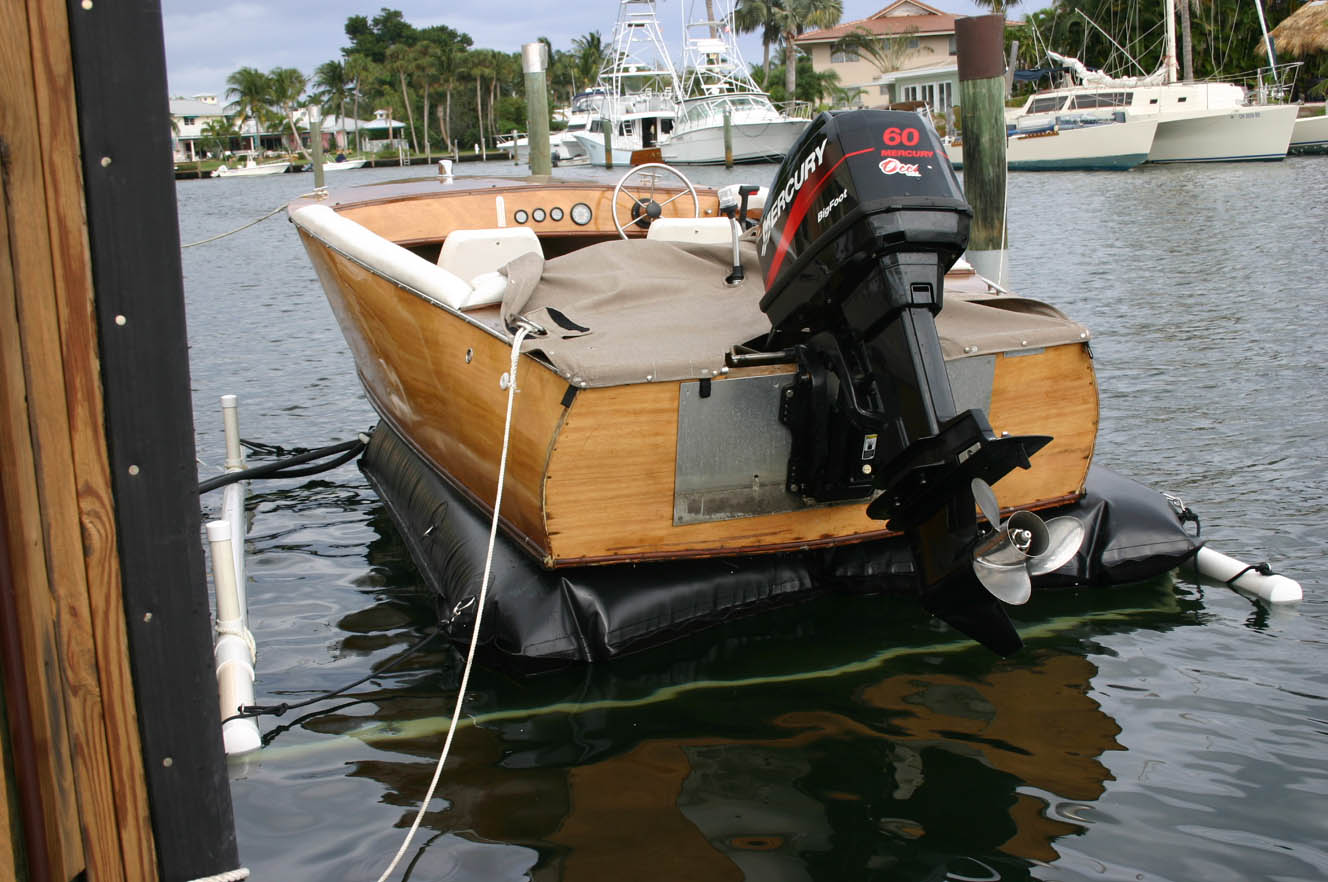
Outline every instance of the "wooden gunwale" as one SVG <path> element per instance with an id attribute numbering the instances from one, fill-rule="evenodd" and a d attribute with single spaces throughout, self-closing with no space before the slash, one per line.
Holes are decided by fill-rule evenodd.
<path id="1" fill-rule="evenodd" d="M 566 403 L 567 380 L 546 363 L 528 354 L 522 362 L 501 523 L 508 534 L 549 568 L 638 561 L 793 551 L 896 536 L 866 516 L 863 502 L 821 506 L 771 515 L 675 526 L 672 519 L 679 390 L 683 381 L 581 389 Z M 492 512 L 506 394 L 489 378 L 507 370 L 511 338 L 493 324 L 454 309 L 379 272 L 301 229 L 301 234 L 356 358 L 361 380 L 377 413 L 444 479 L 485 512 Z M 995 488 L 1005 509 L 1039 509 L 1065 504 L 1082 496 L 1097 427 L 1097 393 L 1085 344 L 1066 344 L 1016 358 L 997 355 L 989 419 L 997 433 L 1054 435 L 1057 439 L 1034 458 L 1034 469 L 1008 475 Z M 448 230 L 435 228 L 428 238 L 415 229 L 389 229 L 391 215 L 420 216 L 420 211 L 399 212 L 401 201 L 465 202 L 467 196 L 516 192 L 538 200 L 550 190 L 579 194 L 608 189 L 574 184 L 548 185 L 532 193 L 526 184 L 505 182 L 506 186 L 362 200 L 333 206 L 345 216 L 369 222 L 378 234 L 409 232 L 408 242 L 435 244 Z M 457 354 L 472 349 L 479 383 L 466 380 Z M 791 366 L 732 370 L 729 378 L 789 370 Z M 428 354 L 414 376 L 403 376 L 420 351 Z M 389 303 L 402 290 L 411 295 L 412 308 Z M 450 397 L 463 418 L 435 400 Z M 393 208 L 365 218 L 361 208 Z M 586 235 L 604 235 L 592 225 Z M 623 431 L 629 422 L 641 431 Z M 391 382 L 406 384 L 393 392 Z"/>

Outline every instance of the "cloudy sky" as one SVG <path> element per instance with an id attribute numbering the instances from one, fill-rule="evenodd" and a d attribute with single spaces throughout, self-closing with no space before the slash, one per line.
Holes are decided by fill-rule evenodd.
<path id="1" fill-rule="evenodd" d="M 308 75 L 322 62 L 340 57 L 346 19 L 353 15 L 375 16 L 383 6 L 401 10 L 406 20 L 419 28 L 441 23 L 471 36 L 475 46 L 517 52 L 522 44 L 546 36 L 557 50 L 571 49 L 572 39 L 597 29 L 606 41 L 612 32 L 619 5 L 613 0 L 574 0 L 556 3 L 543 0 L 257 0 L 161 0 L 170 95 L 224 94 L 227 75 L 244 65 L 266 71 L 278 66 L 296 67 Z M 658 14 L 667 39 L 681 33 L 683 13 L 694 0 L 658 0 Z M 889 0 L 844 0 L 844 21 L 863 18 L 888 5 Z M 975 14 L 977 9 L 970 0 L 931 0 L 931 5 L 956 14 Z M 745 38 L 740 47 L 749 62 L 760 62 L 760 40 Z"/>

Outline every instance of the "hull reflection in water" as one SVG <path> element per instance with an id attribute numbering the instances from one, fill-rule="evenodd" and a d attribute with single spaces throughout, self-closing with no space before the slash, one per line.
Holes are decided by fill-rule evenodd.
<path id="1" fill-rule="evenodd" d="M 420 870 L 456 864 L 467 849 L 487 848 L 486 865 L 528 865 L 533 878 L 667 880 L 860 878 L 863 873 L 886 872 L 908 879 L 943 878 L 948 871 L 976 878 L 1027 879 L 1032 865 L 1057 859 L 1057 839 L 1086 829 L 1077 808 L 1100 798 L 1111 775 L 1102 757 L 1117 749 L 1120 728 L 1089 693 L 1097 667 L 1076 653 L 1082 639 L 1122 626 L 1171 628 L 1187 620 L 1165 585 L 1128 590 L 1126 602 L 1153 605 L 1098 619 L 1071 596 L 1037 612 L 1056 624 L 1026 631 L 1035 642 L 1019 665 L 997 662 L 957 640 L 932 644 L 936 634 L 917 620 L 892 622 L 864 599 L 840 598 L 809 617 L 790 610 L 725 626 L 726 639 L 693 639 L 603 668 L 581 669 L 518 682 L 484 670 L 472 681 L 474 715 L 460 733 L 438 806 L 424 824 L 439 835 L 419 855 Z M 356 761 L 354 774 L 379 780 L 405 825 L 412 814 L 409 795 L 425 787 L 443 718 L 448 700 L 422 697 L 381 704 L 367 729 L 361 716 L 330 715 L 307 721 L 308 729 L 362 739 L 374 747 L 373 759 Z M 898 648 L 881 654 L 858 635 L 866 626 Z M 267 762 L 281 762 L 278 745 Z"/>

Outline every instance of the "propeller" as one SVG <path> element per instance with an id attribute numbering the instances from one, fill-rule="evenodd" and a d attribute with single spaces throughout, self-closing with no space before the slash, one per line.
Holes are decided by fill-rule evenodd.
<path id="1" fill-rule="evenodd" d="M 1085 534 L 1083 523 L 1074 517 L 1064 516 L 1045 521 L 1031 511 L 1017 510 L 1003 524 L 1000 519 L 1000 508 L 992 487 L 980 478 L 972 478 L 971 485 L 974 499 L 983 515 L 994 529 L 993 533 L 979 541 L 972 551 L 972 566 L 977 579 L 995 597 L 1006 604 L 1017 605 L 1025 603 L 1031 595 L 1031 577 L 1054 571 L 1072 559 L 1082 544 Z"/>

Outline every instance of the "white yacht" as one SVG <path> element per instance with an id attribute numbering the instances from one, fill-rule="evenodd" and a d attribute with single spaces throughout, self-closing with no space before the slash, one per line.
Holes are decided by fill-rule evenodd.
<path id="1" fill-rule="evenodd" d="M 604 91 L 600 114 L 591 118 L 586 129 L 575 133 L 574 137 L 594 165 L 605 163 L 605 132 L 610 134 L 615 161 L 626 164 L 634 150 L 657 147 L 672 131 L 679 99 L 678 80 L 656 17 L 654 0 L 619 0 L 620 6 L 608 59 L 600 74 L 599 84 Z"/>
<path id="2" fill-rule="evenodd" d="M 708 10 L 724 4 L 715 19 L 693 17 L 684 24 L 684 75 L 683 96 L 671 133 L 660 146 L 663 161 L 670 164 L 717 164 L 726 162 L 724 130 L 727 113 L 733 162 L 779 162 L 810 121 L 810 106 L 802 105 L 788 112 L 779 111 L 751 77 L 736 44 L 732 5 L 719 0 L 711 0 L 703 6 Z"/>
<path id="3" fill-rule="evenodd" d="M 1167 59 L 1162 69 L 1150 77 L 1114 78 L 1087 69 L 1078 59 L 1047 53 L 1072 71 L 1080 85 L 1038 92 L 1031 97 L 1015 116 L 1026 126 L 1075 112 L 1120 112 L 1126 120 L 1155 120 L 1158 126 L 1148 157 L 1149 162 L 1178 162 L 1279 160 L 1285 158 L 1298 110 L 1291 104 L 1248 104 L 1246 90 L 1232 82 L 1176 82 L 1173 60 Z"/>

